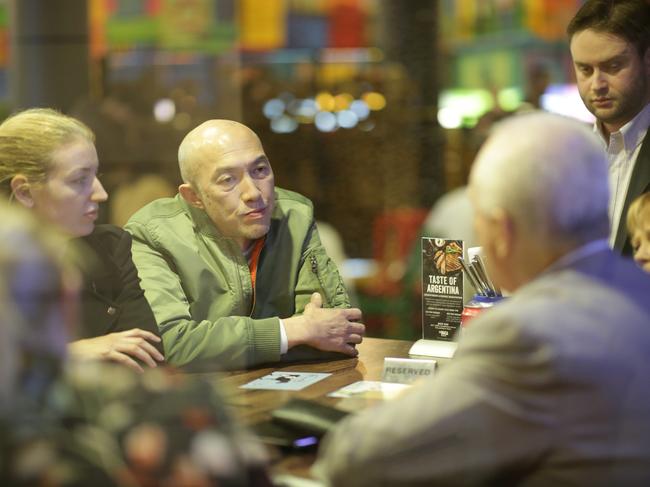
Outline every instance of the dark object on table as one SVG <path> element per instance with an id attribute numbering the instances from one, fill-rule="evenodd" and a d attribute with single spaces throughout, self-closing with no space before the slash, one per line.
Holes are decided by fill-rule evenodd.
<path id="1" fill-rule="evenodd" d="M 294 398 L 272 412 L 272 419 L 255 424 L 252 428 L 264 443 L 284 448 L 299 450 L 317 446 L 319 439 L 341 419 L 349 413 L 336 408 L 305 399 Z"/>

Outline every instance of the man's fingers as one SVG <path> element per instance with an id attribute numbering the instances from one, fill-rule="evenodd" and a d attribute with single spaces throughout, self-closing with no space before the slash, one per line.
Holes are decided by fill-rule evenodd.
<path id="1" fill-rule="evenodd" d="M 362 336 L 357 334 L 350 334 L 348 338 L 347 342 L 350 343 L 358 344 L 362 342 Z"/>
<path id="2" fill-rule="evenodd" d="M 360 309 L 356 308 L 349 308 L 343 310 L 347 319 L 351 321 L 358 321 L 362 319 L 362 313 Z"/>
<path id="3" fill-rule="evenodd" d="M 314 292 L 310 297 L 310 301 L 305 307 L 304 312 L 306 313 L 312 311 L 313 309 L 322 308 L 322 299 L 321 295 L 317 292 Z"/>
<path id="4" fill-rule="evenodd" d="M 361 323 L 353 322 L 351 322 L 348 326 L 348 332 L 352 334 L 364 335 L 365 333 L 365 325 Z"/>
<path id="5" fill-rule="evenodd" d="M 355 357 L 358 355 L 358 350 L 354 347 L 352 345 L 346 344 L 339 350 L 342 353 Z"/>
<path id="6" fill-rule="evenodd" d="M 319 292 L 314 292 L 311 296 L 310 300 L 310 304 L 318 308 L 322 308 L 322 297 Z"/>

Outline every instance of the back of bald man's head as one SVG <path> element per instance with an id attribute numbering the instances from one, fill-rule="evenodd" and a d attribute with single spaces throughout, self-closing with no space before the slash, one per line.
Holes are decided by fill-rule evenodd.
<path id="1" fill-rule="evenodd" d="M 197 155 L 204 150 L 214 151 L 214 157 L 227 153 L 232 143 L 242 137 L 253 137 L 261 145 L 258 136 L 247 126 L 235 121 L 222 119 L 213 119 L 202 123 L 187 134 L 179 146 L 178 154 L 179 168 L 183 182 L 193 184 L 195 179 Z"/>
<path id="2" fill-rule="evenodd" d="M 579 241 L 583 242 L 607 236 L 609 229 L 608 206 L 609 201 L 608 170 L 606 155 L 598 138 L 586 124 L 564 117 L 543 112 L 536 112 L 510 117 L 497 125 L 479 153 L 470 176 L 470 184 L 474 187 L 477 206 L 488 215 L 494 208 L 501 208 L 514 217 L 523 228 L 539 237 L 555 241 L 559 239 Z"/>

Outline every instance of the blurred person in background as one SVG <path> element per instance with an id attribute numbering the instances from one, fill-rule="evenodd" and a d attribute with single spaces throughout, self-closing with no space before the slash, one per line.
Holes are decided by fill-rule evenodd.
<path id="1" fill-rule="evenodd" d="M 430 379 L 414 386 L 401 397 L 342 420 L 321 446 L 314 472 L 332 485 L 358 486 L 443 485 L 508 485 L 531 486 L 566 485 L 650 485 L 650 389 L 646 386 L 650 368 L 650 277 L 628 260 L 609 249 L 607 161 L 596 135 L 577 121 L 545 113 L 530 113 L 511 118 L 498 124 L 481 150 L 471 172 L 469 190 L 474 212 L 474 225 L 494 284 L 513 293 L 510 298 L 474 319 L 464 333 L 454 358 Z"/>
<path id="2" fill-rule="evenodd" d="M 632 247 L 634 259 L 640 267 L 644 269 L 646 272 L 650 272 L 650 193 L 644 193 L 633 201 L 627 214 L 627 226 Z"/>
<path id="3" fill-rule="evenodd" d="M 142 366 L 154 367 L 164 360 L 162 345 L 154 317 L 141 289 L 136 269 L 131 258 L 131 239 L 128 233 L 117 227 L 109 225 L 95 226 L 100 204 L 108 197 L 97 176 L 98 162 L 93 133 L 87 126 L 77 120 L 50 109 L 29 109 L 11 116 L 0 125 L 0 187 L 6 198 L 27 209 L 67 237 L 69 242 L 62 250 L 76 246 L 83 246 L 84 268 L 81 316 L 81 323 L 75 340 L 68 345 L 70 354 L 77 359 L 106 359 L 119 362 L 137 371 L 142 371 Z"/>
<path id="4" fill-rule="evenodd" d="M 341 271 L 341 276 L 344 282 L 351 304 L 356 307 L 358 302 L 355 281 L 343 272 L 343 268 L 348 258 L 346 253 L 343 239 L 340 233 L 335 226 L 330 223 L 323 221 L 317 221 L 316 226 L 323 246 L 327 254 Z"/>
<path id="5" fill-rule="evenodd" d="M 548 67 L 542 63 L 534 63 L 527 68 L 526 85 L 526 89 L 524 99 L 522 103 L 517 109 L 517 113 L 534 110 L 538 110 L 542 109 L 542 98 L 551 82 L 551 74 Z"/>
<path id="6" fill-rule="evenodd" d="M 173 196 L 176 190 L 175 187 L 161 176 L 156 174 L 146 174 L 138 177 L 132 177 L 130 181 L 119 185 L 112 194 L 110 208 L 110 222 L 115 225 L 122 227 L 127 223 L 129 218 L 138 210 L 150 202 L 160 198 Z"/>
<path id="7" fill-rule="evenodd" d="M 66 363 L 65 355 L 78 304 L 79 275 L 59 251 L 67 243 L 18 206 L 0 203 L 0 306 L 0 485 L 99 486 L 271 486 L 266 471 L 266 454 L 257 440 L 231 420 L 219 395 L 211 386 L 192 377 L 173 375 L 166 368 L 148 369 L 139 376 L 118 364 L 100 361 Z"/>
<path id="8" fill-rule="evenodd" d="M 276 187 L 271 165 L 256 134 L 243 124 L 228 120 L 210 120 L 190 131 L 181 144 L 178 155 L 182 183 L 176 197 L 156 200 L 133 215 L 125 227 L 133 236 L 133 255 L 144 289 L 160 327 L 168 362 L 178 366 L 214 366 L 231 369 L 284 360 L 322 359 L 340 355 L 357 356 L 355 344 L 360 343 L 365 330 L 359 309 L 351 308 L 347 292 L 337 268 L 321 244 L 310 201 L 299 194 Z"/>
<path id="9" fill-rule="evenodd" d="M 611 226 L 610 245 L 625 255 L 632 255 L 632 249 L 625 225 L 625 216 L 632 201 L 642 193 L 650 191 L 650 137 L 648 128 L 650 124 L 650 2 L 646 0 L 586 0 L 567 27 L 579 93 L 586 107 L 597 118 L 593 130 L 599 134 L 609 162 L 610 202 L 609 206 Z"/>

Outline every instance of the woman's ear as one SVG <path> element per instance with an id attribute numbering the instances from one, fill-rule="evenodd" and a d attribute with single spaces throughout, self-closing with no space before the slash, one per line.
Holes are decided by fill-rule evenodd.
<path id="1" fill-rule="evenodd" d="M 31 190 L 30 184 L 27 178 L 21 174 L 18 174 L 11 179 L 10 186 L 15 199 L 27 208 L 31 208 L 34 206 L 34 202 Z"/>

